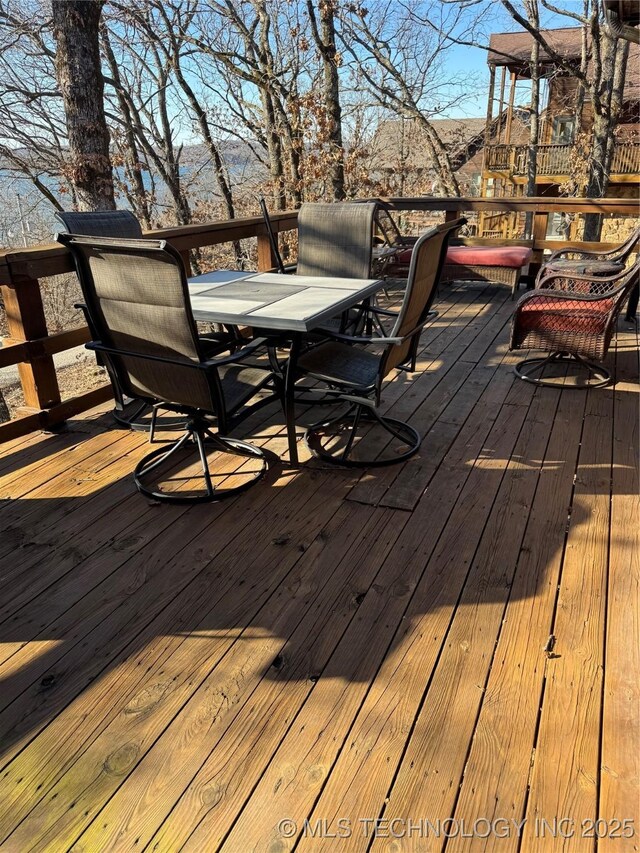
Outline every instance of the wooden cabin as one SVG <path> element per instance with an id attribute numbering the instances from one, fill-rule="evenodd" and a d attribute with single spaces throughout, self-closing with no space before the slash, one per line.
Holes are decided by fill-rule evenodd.
<path id="1" fill-rule="evenodd" d="M 527 181 L 529 130 L 528 114 L 531 105 L 530 62 L 532 39 L 527 32 L 494 33 L 491 37 L 488 58 L 490 77 L 481 190 L 481 195 L 487 197 L 518 197 L 524 195 Z M 559 69 L 541 48 L 539 68 L 540 76 L 539 130 L 535 195 L 556 197 L 570 181 L 579 186 L 585 166 L 593 117 L 592 106 L 587 93 L 581 110 L 576 114 L 578 80 Z M 617 139 L 607 192 L 608 197 L 636 197 L 640 182 L 640 136 L 637 131 L 640 99 L 640 47 L 631 43 L 625 81 L 623 110 L 616 134 Z M 545 37 L 552 48 L 567 60 L 579 64 L 582 47 L 582 28 L 576 27 L 545 31 Z M 483 218 L 479 230 L 482 236 L 515 236 L 521 225 L 516 214 Z M 575 225 L 560 213 L 550 219 L 548 238 L 575 238 Z"/>

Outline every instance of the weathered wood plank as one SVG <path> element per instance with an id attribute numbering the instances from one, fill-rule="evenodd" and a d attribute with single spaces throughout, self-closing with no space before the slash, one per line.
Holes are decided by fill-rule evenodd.
<path id="1" fill-rule="evenodd" d="M 477 462 L 479 472 L 501 478 L 493 505 L 488 509 L 481 503 L 467 517 L 455 554 L 440 552 L 446 563 L 457 557 L 462 568 L 457 571 L 462 594 L 452 613 L 447 607 L 411 607 L 406 617 L 412 627 L 404 631 L 401 662 L 394 666 L 384 665 L 349 737 L 349 748 L 342 757 L 349 772 L 340 773 L 340 760 L 336 767 L 336 789 L 331 778 L 316 808 L 315 814 L 341 814 L 345 809 L 354 821 L 357 813 L 403 822 L 416 815 L 450 816 L 484 684 L 509 587 L 511 567 L 515 566 L 527 517 L 521 510 L 533 498 L 558 396 L 535 400 L 525 420 L 537 428 L 521 430 L 510 458 L 503 452 L 498 465 L 488 458 Z M 394 840 L 398 850 L 411 850 L 416 839 L 410 836 Z M 398 732 L 412 732 L 407 744 L 397 737 Z M 438 840 L 429 840 L 429 848 L 438 849 Z M 361 841 L 356 839 L 347 849 L 357 849 Z M 495 548 L 499 547 L 502 559 L 495 561 Z M 420 678 L 408 676 L 412 669 L 420 672 Z M 442 573 L 436 561 L 432 570 Z M 365 747 L 374 741 L 375 749 Z"/>
<path id="2" fill-rule="evenodd" d="M 540 475 L 540 482 L 528 514 L 528 520 L 506 611 L 464 774 L 454 817 L 471 825 L 476 817 L 520 822 L 523 814 L 545 672 L 546 657 L 544 649 L 551 631 L 567 521 L 567 509 L 570 505 L 586 396 L 576 399 L 575 392 L 567 391 L 562 394 Z M 464 838 L 460 836 L 450 841 L 452 851 L 493 851 L 496 838 Z M 507 837 L 500 840 L 500 850 L 516 851 L 519 844 L 519 833 L 511 822 Z"/>
<path id="3" fill-rule="evenodd" d="M 227 511 L 225 527 L 217 526 L 215 538 L 211 538 L 212 507 L 194 507 L 165 533 L 155 538 L 145 550 L 82 599 L 78 606 L 66 612 L 48 632 L 49 636 L 69 636 L 77 644 L 68 650 L 53 650 L 57 660 L 34 661 L 38 668 L 37 681 L 2 713 L 3 745 L 9 758 L 37 734 L 43 723 L 68 704 L 102 672 L 102 679 L 116 665 L 112 663 L 132 641 L 126 656 L 135 655 L 154 637 L 168 634 L 178 615 L 192 625 L 190 614 L 205 606 L 204 614 L 215 604 L 215 624 L 223 626 L 237 615 L 234 599 L 254 607 L 257 583 L 267 596 L 301 556 L 300 545 L 314 535 L 338 508 L 345 487 L 340 478 L 318 474 L 299 479 L 297 488 L 286 488 L 274 495 L 269 489 L 256 488 L 243 497 L 246 511 L 252 511 L 252 537 L 245 536 L 246 515 Z M 55 682 L 45 697 L 39 688 L 47 666 Z M 20 761 L 30 763 L 24 751 L 10 777 L 20 785 L 24 780 Z M 26 672 L 19 670 L 13 692 L 34 675 L 33 666 Z M 47 825 L 54 824 L 57 812 L 47 803 Z M 74 811 L 67 815 L 68 821 L 87 820 Z M 42 756 L 41 740 L 33 748 Z M 53 742 L 50 755 L 58 758 Z M 24 803 L 22 787 L 17 802 Z M 135 595 L 131 596 L 131 584 L 135 581 Z M 112 698 L 108 693 L 104 700 L 108 706 Z M 207 588 L 210 596 L 201 597 Z M 70 742 L 67 750 L 76 751 Z"/>
<path id="4" fill-rule="evenodd" d="M 419 419 L 425 427 L 424 491 L 413 513 L 384 507 L 413 482 L 404 468 L 377 508 L 344 499 L 358 475 L 306 465 L 219 507 L 139 507 L 128 477 L 139 452 L 136 435 L 95 441 L 100 420 L 77 420 L 70 435 L 17 437 L 0 451 L 0 482 L 17 500 L 0 503 L 0 516 L 23 542 L 1 592 L 0 637 L 21 647 L 0 668 L 0 701 L 14 699 L 0 715 L 3 793 L 0 803 L 3 849 L 92 849 L 206 850 L 370 849 L 360 817 L 488 818 L 529 819 L 522 849 L 550 850 L 550 840 L 533 838 L 533 815 L 614 818 L 635 817 L 637 785 L 637 650 L 630 640 L 637 632 L 637 526 L 638 334 L 622 332 L 617 345 L 618 387 L 590 393 L 562 392 L 556 417 L 542 411 L 557 394 L 512 380 L 499 312 L 509 313 L 503 292 L 485 292 L 490 310 L 465 318 L 480 291 L 447 291 L 438 327 L 424 336 L 421 366 L 432 364 L 431 347 L 448 347 L 463 380 L 445 406 L 447 382 L 427 386 L 404 376 L 388 385 L 388 410 Z M 274 824 L 285 816 L 331 832 L 338 817 L 352 818 L 352 839 L 280 837 Z M 259 413 L 246 423 L 253 440 L 281 453 L 287 442 L 276 422 Z M 451 838 L 446 853 L 519 849 L 515 832 L 505 839 Z M 589 849 L 623 848 L 621 840 L 590 840 Z M 557 634 L 556 659 L 542 651 L 550 633 Z M 405 839 L 377 839 L 379 844 L 415 850 Z M 609 567 L 599 587 L 600 555 L 609 549 Z M 602 513 L 611 488 L 611 530 Z M 92 456 L 75 449 L 81 441 L 100 449 Z M 562 576 L 563 541 L 569 512 L 571 520 Z M 572 473 L 579 456 L 580 466 L 573 498 Z M 573 838 L 557 847 L 582 849 Z M 233 465 L 215 470 L 235 478 Z M 535 450 L 551 434 L 546 454 Z M 0 555 L 10 549 L 0 535 Z"/>
<path id="5" fill-rule="evenodd" d="M 625 844 L 638 846 L 640 827 L 640 652 L 640 555 L 640 500 L 639 463 L 640 431 L 639 427 L 640 403 L 638 392 L 638 340 L 635 334 L 618 332 L 616 355 L 617 380 L 614 395 L 613 455 L 609 577 L 608 581 L 605 655 L 599 816 L 604 822 L 605 831 L 597 846 L 599 851 L 620 850 Z M 633 821 L 636 836 L 630 839 L 628 829 L 616 829 L 616 821 Z"/>
<path id="6" fill-rule="evenodd" d="M 435 505 L 429 500 L 423 499 L 399 540 L 392 556 L 383 565 L 384 580 L 370 589 L 361 606 L 362 619 L 348 631 L 289 733 L 272 759 L 221 849 L 235 850 L 243 843 L 246 849 L 266 849 L 277 843 L 280 850 L 291 849 L 297 836 L 285 840 L 278 830 L 278 821 L 288 816 L 295 819 L 301 829 L 350 730 L 351 721 L 365 698 L 380 665 L 386 656 L 390 663 L 402 656 L 406 633 L 411 631 L 412 619 L 404 618 L 410 604 L 412 613 L 433 611 L 441 614 L 445 628 L 482 528 L 465 523 L 471 514 L 487 515 L 502 477 L 502 470 L 485 470 L 467 465 L 463 471 L 445 471 L 440 504 Z M 492 454 L 492 442 L 499 436 L 502 450 L 510 452 L 524 421 L 526 409 L 510 406 L 496 424 L 487 443 L 479 442 L 482 453 Z M 436 530 L 445 529 L 437 543 L 429 530 L 434 520 Z M 466 485 L 460 494 L 454 486 L 460 476 Z"/>
<path id="7" fill-rule="evenodd" d="M 554 651 L 546 663 L 546 682 L 526 812 L 527 821 L 523 833 L 522 851 L 546 851 L 549 845 L 549 836 L 540 830 L 540 820 L 569 819 L 568 838 L 563 838 L 563 850 L 593 850 L 595 840 L 582 831 L 582 822 L 597 819 L 605 605 L 608 560 L 613 394 L 596 389 L 588 393 L 581 446 L 554 623 L 551 630 L 556 639 Z"/>
<path id="8" fill-rule="evenodd" d="M 82 846 L 147 844 L 175 803 L 176 791 L 187 787 L 193 778 L 193 760 L 214 748 L 216 757 L 210 766 L 205 762 L 200 774 L 206 792 L 218 791 L 219 797 L 195 798 L 205 806 L 201 814 L 209 813 L 217 800 L 215 811 L 235 814 L 234 802 L 243 797 L 254 756 L 272 752 L 309 692 L 347 625 L 356 617 L 361 590 L 366 590 L 405 522 L 389 510 L 370 513 L 363 508 L 345 504 L 322 531 L 296 566 L 294 577 L 287 580 L 288 595 L 273 596 L 250 624 L 221 663 L 207 677 L 187 705 L 79 841 Z M 210 714 L 211 698 L 224 690 L 227 705 L 214 715 Z M 221 778 L 219 768 L 234 769 L 232 777 Z M 222 737 L 231 724 L 234 729 L 234 737 Z M 173 836 L 168 849 L 178 849 L 177 839 Z M 381 535 L 371 543 L 376 528 Z"/>

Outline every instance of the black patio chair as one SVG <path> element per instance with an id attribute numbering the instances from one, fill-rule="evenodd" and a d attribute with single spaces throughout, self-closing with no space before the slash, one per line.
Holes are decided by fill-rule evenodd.
<path id="1" fill-rule="evenodd" d="M 285 267 L 265 200 L 261 197 L 259 203 L 278 272 L 285 274 L 368 279 L 372 274 L 372 255 L 374 222 L 377 206 L 373 203 L 302 203 L 298 213 L 298 257 L 296 263 Z"/>
<path id="2" fill-rule="evenodd" d="M 159 407 L 174 412 L 186 420 L 184 435 L 170 445 L 154 449 L 139 462 L 134 471 L 135 482 L 141 493 L 156 500 L 178 503 L 211 501 L 235 495 L 247 488 L 263 475 L 268 464 L 264 451 L 238 439 L 226 437 L 226 433 L 257 408 L 282 395 L 281 385 L 270 369 L 244 365 L 243 360 L 265 344 L 260 338 L 226 357 L 210 357 L 197 331 L 191 310 L 184 266 L 179 253 L 163 240 L 120 240 L 60 234 L 58 239 L 72 252 L 85 298 L 84 309 L 95 339 L 86 346 L 93 351 L 108 356 L 119 386 L 127 396 L 142 400 L 153 409 L 150 442 L 154 440 L 155 417 Z M 151 486 L 151 475 L 157 476 L 160 469 L 175 461 L 177 452 L 187 448 L 199 456 L 202 475 L 188 478 L 204 480 L 204 487 L 184 494 Z M 260 461 L 260 469 L 239 485 L 222 488 L 214 488 L 206 452 L 207 444 L 217 451 Z M 249 401 L 271 383 L 273 392 L 249 406 Z"/>
<path id="3" fill-rule="evenodd" d="M 143 239 L 143 232 L 139 221 L 130 210 L 115 210 L 113 211 L 61 211 L 54 214 L 66 230 L 57 233 L 121 239 Z M 95 353 L 98 363 L 105 368 L 113 389 L 115 404 L 112 414 L 117 423 L 122 426 L 138 430 L 149 430 L 149 420 L 150 408 L 144 401 L 136 399 L 126 399 L 117 381 L 116 373 L 107 355 Z M 232 351 L 242 343 L 237 329 L 228 328 L 201 335 L 209 355 L 219 352 Z M 163 429 L 184 429 L 184 424 L 180 419 L 165 416 L 161 419 Z"/>
<path id="4" fill-rule="evenodd" d="M 372 254 L 374 219 L 376 210 L 376 204 L 334 203 L 303 203 L 298 212 L 298 256 L 297 263 L 288 267 L 284 266 L 265 201 L 261 198 L 260 205 L 272 248 L 279 272 L 290 275 L 367 279 L 372 276 Z M 334 332 L 360 333 L 375 322 L 381 327 L 380 323 L 376 320 L 375 307 L 369 303 L 351 308 L 341 316 L 333 318 L 315 330 L 309 337 L 307 343 L 316 343 Z M 298 398 L 306 403 L 314 404 L 327 402 L 324 395 L 318 396 L 314 389 L 300 387 L 297 391 Z M 277 358 L 276 350 L 273 345 L 270 349 L 270 357 L 273 368 L 283 370 L 283 365 Z M 280 349 L 287 344 L 282 338 L 279 342 Z"/>
<path id="5" fill-rule="evenodd" d="M 382 415 L 378 412 L 383 380 L 393 369 L 410 362 L 415 366 L 420 334 L 426 323 L 445 258 L 450 235 L 467 221 L 463 218 L 429 230 L 418 239 L 412 257 L 404 300 L 389 335 L 385 337 L 334 335 L 334 340 L 319 345 L 299 357 L 298 366 L 301 373 L 326 385 L 328 395 L 347 404 L 347 411 L 311 426 L 305 431 L 305 439 L 312 453 L 323 460 L 347 466 L 370 467 L 393 464 L 408 458 L 418 450 L 421 440 L 419 433 L 409 424 Z M 359 426 L 363 419 L 373 420 L 408 449 L 374 459 L 352 458 L 352 451 Z M 336 437 L 336 432 L 350 431 L 344 447 L 338 454 L 326 449 L 322 442 L 323 435 L 331 441 Z"/>

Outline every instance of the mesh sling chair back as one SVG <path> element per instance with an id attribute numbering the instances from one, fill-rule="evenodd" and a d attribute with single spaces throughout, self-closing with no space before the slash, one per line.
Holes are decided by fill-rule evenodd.
<path id="1" fill-rule="evenodd" d="M 348 410 L 336 417 L 310 426 L 305 433 L 305 440 L 314 455 L 327 461 L 347 466 L 374 467 L 396 463 L 408 458 L 420 448 L 421 436 L 410 424 L 381 415 L 378 411 L 383 380 L 394 369 L 415 358 L 421 332 L 426 324 L 444 262 L 450 235 L 465 223 L 466 219 L 462 218 L 429 230 L 418 239 L 413 252 L 404 299 L 389 335 L 385 337 L 334 335 L 334 340 L 319 345 L 301 356 L 297 365 L 302 373 L 327 385 L 329 395 L 348 404 Z M 373 420 L 390 435 L 389 448 L 391 455 L 366 458 L 353 458 L 354 442 L 362 419 Z M 330 441 L 346 429 L 347 435 L 345 445 L 336 453 L 322 445 L 323 436 Z M 393 446 L 394 439 L 407 449 L 402 451 Z M 370 347 L 361 349 L 360 344 Z"/>
<path id="2" fill-rule="evenodd" d="M 310 276 L 328 276 L 361 279 L 370 278 L 371 274 L 374 219 L 377 206 L 373 203 L 341 204 L 303 203 L 298 214 L 298 255 L 296 274 Z"/>
<path id="3" fill-rule="evenodd" d="M 296 264 L 285 268 L 265 200 L 261 196 L 260 206 L 278 271 L 283 274 L 288 273 L 300 275 L 367 279 L 371 276 L 374 221 L 377 205 L 370 203 L 303 203 L 298 212 L 298 258 Z"/>
<path id="4" fill-rule="evenodd" d="M 113 210 L 111 211 L 81 212 L 71 211 L 62 211 L 54 213 L 56 217 L 64 226 L 66 232 L 72 234 L 131 239 L 142 239 L 143 235 L 141 226 L 137 218 L 130 210 Z"/>
<path id="5" fill-rule="evenodd" d="M 130 210 L 114 210 L 112 211 L 84 212 L 67 211 L 54 213 L 56 217 L 63 225 L 67 234 L 123 239 L 144 239 L 140 222 Z M 115 371 L 108 356 L 104 353 L 97 356 L 99 361 L 106 369 L 112 386 L 116 405 L 113 411 L 113 417 L 120 425 L 136 429 L 145 430 L 149 428 L 149 407 L 144 401 L 137 399 L 126 401 L 122 389 L 118 383 Z M 237 343 L 237 335 L 232 329 L 203 336 L 210 354 L 234 348 Z M 183 429 L 183 423 L 180 419 L 163 417 L 162 421 L 164 429 Z"/>
<path id="6" fill-rule="evenodd" d="M 155 449 L 141 460 L 135 468 L 134 477 L 138 489 L 148 497 L 175 502 L 211 501 L 237 494 L 249 486 L 266 471 L 266 457 L 262 450 L 242 441 L 225 437 L 225 433 L 251 411 L 273 399 L 274 395 L 266 396 L 252 406 L 247 406 L 250 400 L 272 380 L 271 370 L 242 365 L 243 360 L 265 343 L 257 339 L 241 350 L 226 357 L 209 358 L 198 334 L 191 310 L 184 267 L 180 255 L 163 240 L 118 240 L 62 234 L 59 239 L 68 247 L 74 257 L 86 302 L 86 310 L 95 338 L 88 348 L 108 355 L 116 372 L 117 381 L 125 394 L 186 416 L 185 434 L 169 446 Z M 205 488 L 189 494 L 163 491 L 149 486 L 150 477 L 181 448 L 198 451 Z M 214 489 L 205 447 L 208 442 L 215 450 L 259 460 L 260 470 L 239 486 L 221 489 Z M 155 407 L 149 440 L 153 441 Z"/>
<path id="7" fill-rule="evenodd" d="M 555 363 L 580 369 L 574 377 L 577 382 L 564 386 L 577 388 L 596 387 L 608 384 L 611 379 L 610 371 L 601 363 L 607 352 L 621 308 L 640 278 L 640 258 L 634 265 L 615 275 L 606 277 L 552 271 L 539 281 L 538 287 L 523 296 L 518 303 L 512 320 L 510 350 L 537 348 L 551 354 L 545 357 L 526 359 L 515 365 L 514 370 L 519 378 L 536 384 L 558 386 L 558 379 L 543 375 L 545 369 Z"/>
<path id="8" fill-rule="evenodd" d="M 298 257 L 296 275 L 367 279 L 371 277 L 375 204 L 346 203 L 303 203 L 298 211 Z M 356 306 L 341 317 L 335 318 L 322 326 L 318 331 L 362 331 L 366 317 L 366 306 Z"/>
<path id="9" fill-rule="evenodd" d="M 369 279 L 372 274 L 372 260 L 374 221 L 377 205 L 369 203 L 303 203 L 298 212 L 298 256 L 296 265 L 285 267 L 280 252 L 265 200 L 261 197 L 260 206 L 274 258 L 280 273 L 306 276 Z M 349 330 L 353 332 L 360 330 L 365 324 L 368 306 L 360 306 L 350 309 L 341 317 L 334 318 L 318 328 L 317 333 Z"/>

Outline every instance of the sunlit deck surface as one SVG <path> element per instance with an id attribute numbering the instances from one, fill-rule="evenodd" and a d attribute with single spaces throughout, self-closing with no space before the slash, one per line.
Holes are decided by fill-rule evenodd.
<path id="1" fill-rule="evenodd" d="M 145 434 L 116 430 L 105 409 L 71 421 L 67 433 L 27 436 L 1 447 L 1 753 L 0 829 L 7 851 L 190 850 L 198 851 L 363 850 L 595 850 L 593 820 L 604 817 L 611 835 L 626 832 L 617 821 L 636 818 L 634 839 L 602 839 L 597 850 L 638 850 L 637 795 L 639 650 L 638 339 L 623 322 L 609 355 L 619 378 L 615 387 L 588 391 L 538 389 L 515 379 L 506 345 L 513 304 L 504 288 L 467 285 L 447 290 L 437 306 L 440 315 L 424 334 L 418 374 L 394 377 L 383 399 L 396 417 L 407 418 L 425 434 L 420 454 L 403 465 L 364 473 L 323 468 L 301 448 L 303 464 L 293 471 L 285 461 L 286 442 L 273 410 L 265 409 L 241 433 L 284 457 L 281 470 L 234 501 L 188 508 L 153 505 L 135 492 L 130 472 L 147 447 Z"/>

